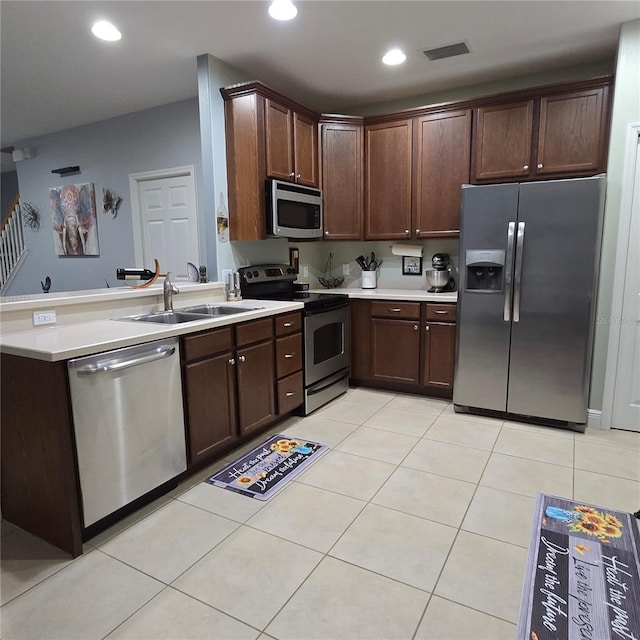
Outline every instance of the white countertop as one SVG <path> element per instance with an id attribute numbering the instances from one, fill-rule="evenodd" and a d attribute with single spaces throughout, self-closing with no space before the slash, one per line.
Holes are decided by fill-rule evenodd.
<path id="1" fill-rule="evenodd" d="M 363 299 L 430 302 L 447 303 L 457 303 L 457 292 L 453 292 L 431 293 L 426 290 L 418 289 L 413 290 L 403 289 L 386 289 L 382 288 L 370 289 L 355 288 L 351 287 L 343 288 L 340 287 L 332 289 L 311 289 L 309 293 L 328 293 L 345 295 L 351 298 Z"/>
<path id="2" fill-rule="evenodd" d="M 221 304 L 236 304 L 238 308 L 261 307 L 257 310 L 229 316 L 211 318 L 174 325 L 167 325 L 145 322 L 114 320 L 101 320 L 65 325 L 40 327 L 30 330 L 12 333 L 3 333 L 0 337 L 0 352 L 47 361 L 58 361 L 101 352 L 142 343 L 228 325 L 278 314 L 303 309 L 303 304 L 299 302 L 282 302 L 245 299 L 241 302 Z"/>

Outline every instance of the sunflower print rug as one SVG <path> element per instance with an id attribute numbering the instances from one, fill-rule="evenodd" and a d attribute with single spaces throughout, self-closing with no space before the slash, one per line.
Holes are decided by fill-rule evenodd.
<path id="1" fill-rule="evenodd" d="M 328 449 L 327 445 L 278 434 L 271 437 L 220 471 L 209 477 L 205 482 L 257 499 L 266 500 L 304 469 L 317 459 Z"/>
<path id="2" fill-rule="evenodd" d="M 539 493 L 536 498 L 532 534 L 523 589 L 516 640 L 556 640 L 591 639 L 595 640 L 640 639 L 640 538 L 638 526 L 632 514 Z"/>

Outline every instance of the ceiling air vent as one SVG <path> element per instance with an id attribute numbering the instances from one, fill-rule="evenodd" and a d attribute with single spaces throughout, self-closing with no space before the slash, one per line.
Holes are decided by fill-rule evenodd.
<path id="1" fill-rule="evenodd" d="M 422 51 L 426 57 L 431 61 L 442 59 L 469 53 L 470 51 L 466 43 L 462 42 L 454 44 L 426 50 Z"/>

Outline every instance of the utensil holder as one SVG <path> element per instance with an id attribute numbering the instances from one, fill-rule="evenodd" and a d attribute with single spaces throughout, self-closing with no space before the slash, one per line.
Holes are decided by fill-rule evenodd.
<path id="1" fill-rule="evenodd" d="M 377 271 L 362 271 L 362 278 L 361 289 L 373 289 L 377 288 Z"/>

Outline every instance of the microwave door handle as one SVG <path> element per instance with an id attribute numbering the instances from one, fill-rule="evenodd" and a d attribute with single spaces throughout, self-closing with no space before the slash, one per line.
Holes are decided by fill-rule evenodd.
<path id="1" fill-rule="evenodd" d="M 505 291 L 503 317 L 504 321 L 509 322 L 511 318 L 512 277 L 513 267 L 513 256 L 515 232 L 515 222 L 508 222 L 507 243 L 507 252 L 505 264 Z"/>
<path id="2" fill-rule="evenodd" d="M 519 222 L 518 227 L 516 247 L 515 269 L 514 280 L 514 293 L 513 316 L 513 322 L 520 322 L 521 279 L 522 281 L 522 267 L 525 232 L 525 222 Z"/>

